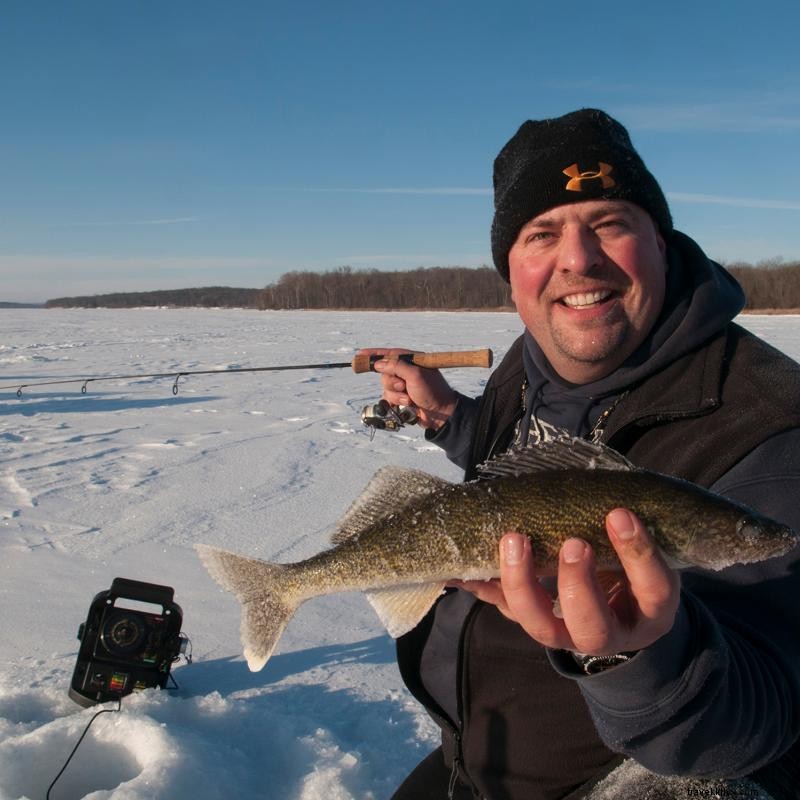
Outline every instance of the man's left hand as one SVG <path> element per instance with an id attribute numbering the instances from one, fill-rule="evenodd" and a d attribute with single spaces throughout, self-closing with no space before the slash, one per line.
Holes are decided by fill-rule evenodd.
<path id="1" fill-rule="evenodd" d="M 667 566 L 657 546 L 638 517 L 628 510 L 619 508 L 607 514 L 606 525 L 610 540 L 624 569 L 622 587 L 610 595 L 599 582 L 591 546 L 581 539 L 573 538 L 566 541 L 560 550 L 557 583 L 562 619 L 553 613 L 553 599 L 538 581 L 529 539 L 518 533 L 507 533 L 500 542 L 500 580 L 460 582 L 456 584 L 497 607 L 506 617 L 519 623 L 531 637 L 547 647 L 595 655 L 606 655 L 639 650 L 653 643 L 672 628 L 679 604 L 680 582 L 678 574 Z"/>

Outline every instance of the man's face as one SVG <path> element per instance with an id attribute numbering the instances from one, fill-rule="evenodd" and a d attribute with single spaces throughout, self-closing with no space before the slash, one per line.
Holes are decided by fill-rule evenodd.
<path id="1" fill-rule="evenodd" d="M 591 200 L 552 208 L 532 219 L 523 227 L 509 253 L 510 279 L 513 298 L 520 316 L 555 370 L 567 381 L 578 384 L 594 381 L 611 373 L 642 343 L 658 317 L 664 301 L 666 274 L 665 244 L 650 216 L 636 204 L 616 200 Z"/>

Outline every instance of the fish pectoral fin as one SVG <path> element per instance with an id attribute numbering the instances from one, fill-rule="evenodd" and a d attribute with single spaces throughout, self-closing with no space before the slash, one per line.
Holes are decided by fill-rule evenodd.
<path id="1" fill-rule="evenodd" d="M 412 584 L 382 589 L 373 589 L 364 593 L 389 633 L 395 639 L 414 628 L 444 591 L 445 582 L 422 584 Z"/>

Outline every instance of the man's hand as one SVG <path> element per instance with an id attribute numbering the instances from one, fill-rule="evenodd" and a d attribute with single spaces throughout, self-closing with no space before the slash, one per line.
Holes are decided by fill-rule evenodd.
<path id="1" fill-rule="evenodd" d="M 443 426 L 452 414 L 456 405 L 456 394 L 438 370 L 423 368 L 397 360 L 399 354 L 414 352 L 401 348 L 366 348 L 358 351 L 357 355 L 380 355 L 385 357 L 375 363 L 374 370 L 381 373 L 382 397 L 392 405 L 415 406 L 420 426 L 437 429 Z"/>
<path id="2" fill-rule="evenodd" d="M 500 542 L 501 578 L 490 582 L 473 581 L 456 583 L 482 599 L 495 605 L 505 616 L 519 623 L 530 636 L 547 647 L 595 655 L 606 655 L 639 650 L 653 643 L 672 628 L 679 603 L 680 581 L 678 574 L 669 568 L 641 521 L 629 510 L 618 508 L 606 516 L 608 535 L 625 571 L 621 588 L 609 597 L 598 581 L 591 545 L 577 538 L 566 540 L 560 551 L 557 583 L 562 619 L 553 614 L 553 599 L 537 580 L 529 539 L 518 533 L 507 533 Z"/>

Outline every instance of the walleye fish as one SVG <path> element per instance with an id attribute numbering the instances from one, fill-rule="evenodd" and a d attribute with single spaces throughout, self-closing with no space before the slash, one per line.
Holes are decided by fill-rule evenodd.
<path id="1" fill-rule="evenodd" d="M 415 626 L 435 602 L 449 580 L 486 580 L 499 576 L 498 540 L 509 530 L 529 536 L 538 575 L 556 574 L 560 546 L 568 537 L 581 537 L 592 544 L 599 570 L 622 569 L 605 529 L 605 514 L 617 507 L 629 508 L 641 518 L 672 567 L 699 567 L 716 571 L 737 563 L 749 563 L 785 554 L 799 543 L 798 533 L 757 513 L 685 481 L 637 468 L 616 451 L 588 441 L 563 437 L 505 454 L 481 466 L 482 479 L 457 485 L 419 471 L 395 467 L 381 468 L 343 517 L 332 539 L 332 547 L 306 560 L 289 564 L 271 563 L 199 544 L 195 548 L 212 577 L 242 602 L 241 636 L 249 669 L 257 672 L 267 662 L 284 628 L 301 603 L 316 596 L 355 590 L 364 591 L 391 636 L 398 637 Z"/>

